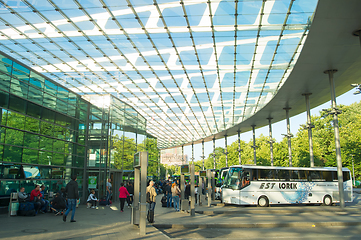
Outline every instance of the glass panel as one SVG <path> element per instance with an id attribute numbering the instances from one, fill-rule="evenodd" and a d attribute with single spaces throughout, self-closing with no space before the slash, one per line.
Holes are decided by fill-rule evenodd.
<path id="1" fill-rule="evenodd" d="M 6 132 L 5 143 L 8 144 L 22 146 L 23 144 L 23 142 L 24 132 L 19 131 L 12 129 L 6 129 Z"/>
<path id="2" fill-rule="evenodd" d="M 43 151 L 39 151 L 39 160 L 38 162 L 39 164 L 50 165 L 52 164 L 52 154 L 51 152 Z"/>
<path id="3" fill-rule="evenodd" d="M 25 163 L 29 163 L 38 164 L 38 150 L 26 149 L 24 149 L 23 152 L 22 162 Z"/>
<path id="4" fill-rule="evenodd" d="M 40 119 L 41 117 L 41 115 L 42 107 L 38 105 L 28 102 L 27 107 L 27 114 L 33 117 Z"/>
<path id="5" fill-rule="evenodd" d="M 10 81 L 11 77 L 9 75 L 2 72 L 0 72 L 0 89 L 2 89 L 6 91 L 9 91 L 10 87 Z M 0 64 L 0 70 L 1 68 L 1 62 Z"/>
<path id="6" fill-rule="evenodd" d="M 1 85 L 0 87 L 0 107 L 8 108 L 9 100 L 9 93 L 5 92 L 1 90 Z"/>
<path id="7" fill-rule="evenodd" d="M 14 61 L 13 66 L 12 76 L 24 81 L 28 82 L 29 81 L 30 71 L 30 70 L 15 62 Z"/>
<path id="8" fill-rule="evenodd" d="M 76 156 L 78 157 L 74 157 L 73 162 L 73 167 L 83 167 L 84 165 L 84 157 Z"/>
<path id="9" fill-rule="evenodd" d="M 67 103 L 58 99 L 57 98 L 56 105 L 56 110 L 64 114 L 67 114 L 67 107 L 68 109 Z"/>
<path id="10" fill-rule="evenodd" d="M 19 79 L 13 78 L 12 78 L 10 87 L 10 91 L 11 93 L 24 98 L 27 98 L 28 92 L 28 88 L 29 86 L 23 82 L 18 80 Z"/>
<path id="11" fill-rule="evenodd" d="M 56 124 L 63 126 L 66 126 L 69 121 L 67 116 L 66 118 L 66 116 L 62 114 L 56 113 Z"/>
<path id="12" fill-rule="evenodd" d="M 24 146 L 26 147 L 38 149 L 39 147 L 39 142 L 40 136 L 35 134 L 27 133 L 25 133 L 24 138 Z"/>
<path id="13" fill-rule="evenodd" d="M 41 150 L 45 150 L 52 151 L 53 147 L 53 139 L 41 136 L 40 137 L 39 147 Z"/>
<path id="14" fill-rule="evenodd" d="M 40 177 L 43 179 L 50 179 L 51 177 L 51 167 L 47 167 L 41 166 L 39 167 Z M 50 184 L 50 181 L 44 181 L 44 183 L 43 183 L 46 187 L 44 191 L 45 191 L 45 196 L 48 193 Z"/>
<path id="15" fill-rule="evenodd" d="M 3 161 L 6 162 L 21 162 L 21 157 L 23 148 L 16 147 L 12 146 L 4 146 L 4 152 Z"/>
<path id="16" fill-rule="evenodd" d="M 44 91 L 47 93 L 52 94 L 50 95 L 56 96 L 57 94 L 57 87 L 58 89 L 57 85 L 56 85 L 52 82 L 48 80 L 45 80 L 45 87 Z"/>
<path id="17" fill-rule="evenodd" d="M 55 124 L 54 129 L 54 137 L 60 139 L 65 140 L 65 129 L 59 126 L 56 126 Z"/>
<path id="18" fill-rule="evenodd" d="M 65 142 L 60 140 L 54 140 L 53 145 L 53 151 L 64 153 L 64 150 Z"/>
<path id="19" fill-rule="evenodd" d="M 20 98 L 13 95 L 10 95 L 9 109 L 22 113 L 25 113 L 26 111 L 26 101 Z"/>
<path id="20" fill-rule="evenodd" d="M 53 96 L 49 94 L 45 93 L 44 92 L 43 105 L 46 107 L 53 109 L 55 109 L 56 105 L 56 98 Z"/>
<path id="21" fill-rule="evenodd" d="M 5 143 L 5 134 L 6 128 L 5 127 L 1 127 L 0 130 L 0 143 Z"/>
<path id="22" fill-rule="evenodd" d="M 26 117 L 26 119 L 25 130 L 30 131 L 35 133 L 39 133 L 40 120 L 32 118 L 33 117 Z"/>
<path id="23" fill-rule="evenodd" d="M 50 162 L 54 165 L 64 165 L 64 162 L 65 158 L 64 154 L 56 153 L 54 153 L 53 155 L 52 162 Z"/>
<path id="24" fill-rule="evenodd" d="M 7 118 L 7 126 L 10 127 L 16 128 L 18 129 L 22 129 L 23 131 L 25 124 L 25 116 L 21 114 L 14 112 L 12 112 L 8 111 Z"/>
<path id="25" fill-rule="evenodd" d="M 54 122 L 55 118 L 55 112 L 51 110 L 49 110 L 45 108 L 43 108 L 42 111 L 42 119 L 47 121 L 50 122 Z"/>
<path id="26" fill-rule="evenodd" d="M 43 101 L 43 92 L 40 90 L 36 88 L 29 86 L 28 99 L 30 101 L 32 101 L 40 105 L 42 105 Z"/>
<path id="27" fill-rule="evenodd" d="M 42 121 L 40 124 L 40 134 L 49 136 L 53 136 L 53 133 L 54 125 L 50 123 Z"/>
<path id="28" fill-rule="evenodd" d="M 0 159 L 2 162 L 3 154 L 4 145 L 0 145 Z M 0 179 L 1 177 L 1 172 L 0 174 Z M 1 130 L 0 133 L 1 135 Z"/>
<path id="29" fill-rule="evenodd" d="M 44 83 L 45 79 L 39 75 L 34 72 L 31 72 L 30 77 L 30 84 L 42 90 L 44 89 Z"/>
<path id="30" fill-rule="evenodd" d="M 69 92 L 67 92 L 69 91 L 59 86 L 58 87 L 58 96 L 56 96 L 60 99 L 61 99 L 67 103 L 68 99 Z"/>

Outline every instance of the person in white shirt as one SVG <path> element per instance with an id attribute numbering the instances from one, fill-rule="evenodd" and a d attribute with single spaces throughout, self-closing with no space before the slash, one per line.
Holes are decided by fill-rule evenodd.
<path id="1" fill-rule="evenodd" d="M 98 209 L 97 204 L 98 200 L 95 195 L 95 190 L 91 190 L 91 192 L 89 196 L 88 195 L 87 204 L 87 208 L 94 208 Z"/>

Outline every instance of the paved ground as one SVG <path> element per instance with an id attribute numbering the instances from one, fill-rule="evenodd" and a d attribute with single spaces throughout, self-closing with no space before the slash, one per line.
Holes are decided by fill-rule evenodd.
<path id="1" fill-rule="evenodd" d="M 253 207 L 224 206 L 218 205 L 209 207 L 205 206 L 196 206 L 196 214 L 192 218 L 188 213 L 176 212 L 171 208 L 162 208 L 160 202 L 160 195 L 157 202 L 155 216 L 155 221 L 154 225 L 147 224 L 147 236 L 140 236 L 138 227 L 130 224 L 130 217 L 131 209 L 127 209 L 122 213 L 118 210 L 117 205 L 110 207 L 102 207 L 98 210 L 94 209 L 88 209 L 84 206 L 80 206 L 76 211 L 76 223 L 70 223 L 68 218 L 68 222 L 64 223 L 61 216 L 55 216 L 49 213 L 39 215 L 35 217 L 9 217 L 4 214 L 0 215 L 0 239 L 18 239 L 22 240 L 41 239 L 158 239 L 198 239 L 202 238 L 225 239 L 336 239 L 361 239 L 361 194 L 355 194 L 355 201 L 351 204 L 347 204 L 345 209 L 341 210 L 339 206 L 326 207 L 322 206 L 281 206 L 265 208 Z"/>

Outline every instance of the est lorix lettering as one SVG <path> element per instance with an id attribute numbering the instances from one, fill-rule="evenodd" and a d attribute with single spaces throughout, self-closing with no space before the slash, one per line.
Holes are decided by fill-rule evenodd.
<path id="1" fill-rule="evenodd" d="M 279 183 L 278 185 L 279 189 L 297 189 L 297 183 Z M 276 184 L 277 183 L 263 183 L 261 184 L 259 189 L 273 189 Z"/>

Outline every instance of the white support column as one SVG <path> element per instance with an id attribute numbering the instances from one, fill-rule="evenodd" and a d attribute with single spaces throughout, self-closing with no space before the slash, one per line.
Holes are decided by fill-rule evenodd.
<path id="1" fill-rule="evenodd" d="M 204 151 L 204 140 L 202 140 L 202 157 L 201 155 L 202 161 L 202 170 L 204 170 L 204 158 L 205 160 Z"/>
<path id="2" fill-rule="evenodd" d="M 332 69 L 324 72 L 326 74 L 328 74 L 329 78 L 330 87 L 331 93 L 331 110 L 329 113 L 333 115 L 334 134 L 335 136 L 336 157 L 337 165 L 338 185 L 339 189 L 339 195 L 340 205 L 341 209 L 344 209 L 345 205 L 344 191 L 343 184 L 342 162 L 341 155 L 341 150 L 339 133 L 338 116 L 341 112 L 337 107 L 336 102 L 336 98 L 334 82 L 333 75 L 337 70 Z"/>
<path id="3" fill-rule="evenodd" d="M 272 133 L 272 129 L 271 122 L 272 118 L 267 118 L 269 121 L 269 137 L 270 141 L 269 139 L 270 149 L 270 154 L 271 162 L 271 166 L 273 166 L 274 159 L 273 158 L 273 144 Z"/>
<path id="4" fill-rule="evenodd" d="M 256 145 L 255 128 L 256 125 L 252 125 L 253 137 L 253 147 L 252 145 L 254 156 L 254 164 L 257 165 L 256 150 L 257 146 Z"/>
<path id="5" fill-rule="evenodd" d="M 215 152 L 215 136 L 213 139 L 213 155 L 214 167 L 212 168 L 216 169 L 216 165 Z"/>
<path id="6" fill-rule="evenodd" d="M 241 159 L 241 150 L 242 152 L 240 138 L 240 132 L 242 131 L 239 130 L 237 131 L 238 135 L 238 146 L 239 160 L 239 165 L 241 165 L 242 164 Z"/>
<path id="7" fill-rule="evenodd" d="M 313 126 L 311 122 L 310 108 L 310 104 L 309 97 L 312 93 L 304 93 L 303 96 L 305 96 L 306 103 L 307 119 L 307 123 L 305 129 L 308 129 L 309 146 L 310 160 L 310 167 L 314 167 L 314 160 L 313 147 L 312 132 L 312 128 L 314 128 L 314 124 Z"/>
<path id="8" fill-rule="evenodd" d="M 225 148 L 226 162 L 226 167 L 228 167 L 228 158 L 227 143 L 227 135 L 225 135 Z"/>
<path id="9" fill-rule="evenodd" d="M 293 136 L 290 131 L 290 125 L 289 110 L 292 108 L 284 108 L 285 111 L 286 109 L 286 113 L 287 129 L 287 134 L 286 134 L 288 141 L 288 146 L 289 162 L 289 167 L 292 167 L 292 154 L 291 143 L 291 139 Z"/>

